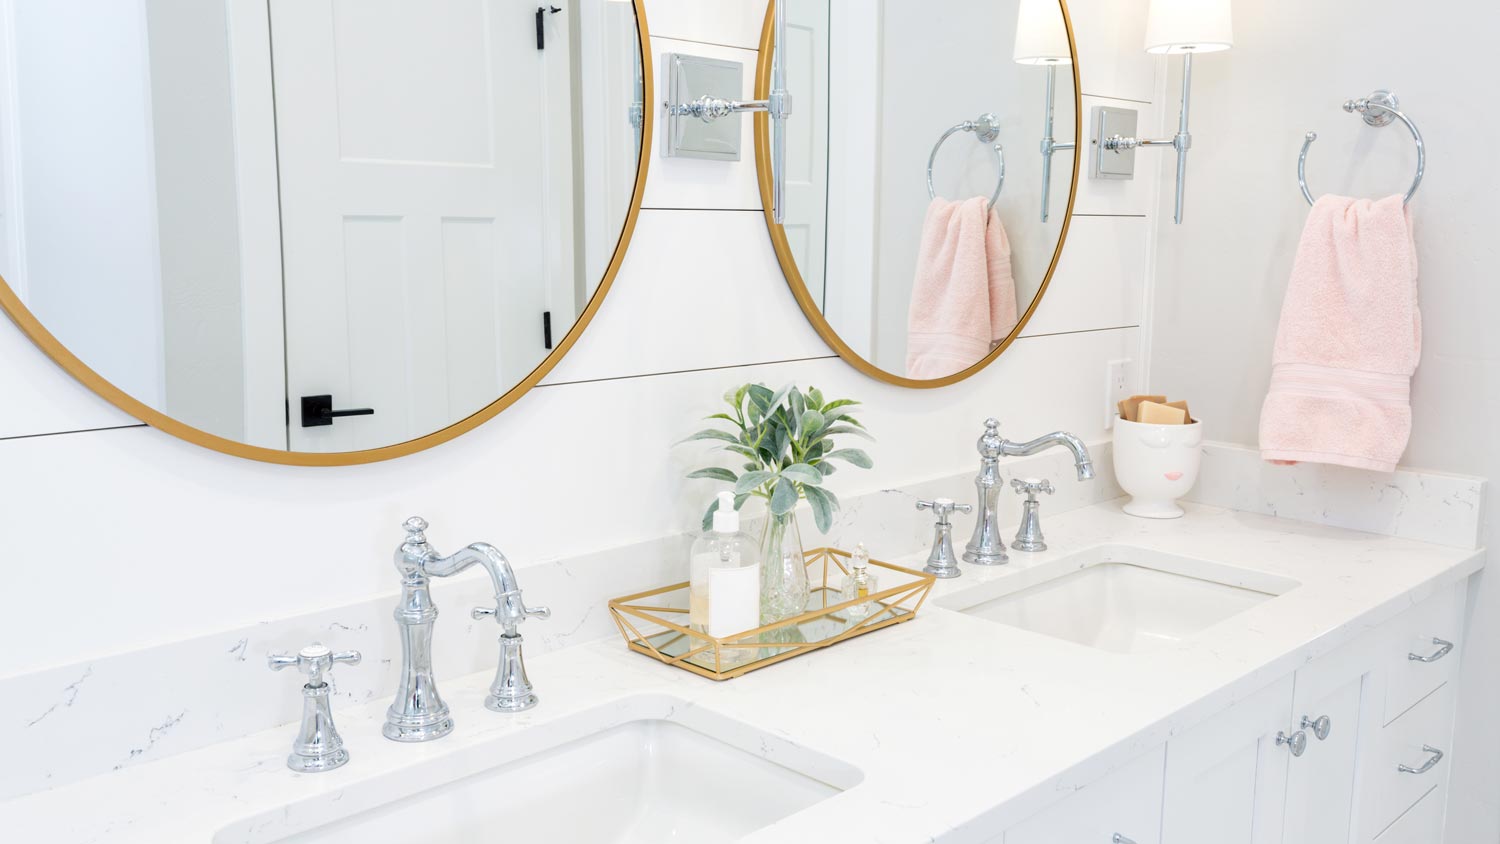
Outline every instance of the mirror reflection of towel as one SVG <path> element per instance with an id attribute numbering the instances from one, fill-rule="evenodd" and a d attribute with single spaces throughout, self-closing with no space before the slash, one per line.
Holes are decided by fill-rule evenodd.
<path id="1" fill-rule="evenodd" d="M 953 374 L 976 364 L 1013 330 L 1019 318 L 1008 237 L 996 211 L 988 207 L 987 197 L 977 197 L 961 201 L 934 199 L 929 206 L 923 228 L 908 318 L 907 377 L 927 381 Z"/>

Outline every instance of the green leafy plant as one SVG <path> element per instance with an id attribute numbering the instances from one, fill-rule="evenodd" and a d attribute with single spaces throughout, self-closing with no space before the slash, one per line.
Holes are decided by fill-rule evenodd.
<path id="1" fill-rule="evenodd" d="M 692 471 L 687 477 L 721 480 L 733 484 L 737 511 L 752 496 L 766 500 L 771 515 L 781 517 L 791 514 L 801 499 L 809 501 L 818 530 L 827 532 L 840 505 L 836 496 L 824 486 L 826 479 L 837 471 L 836 460 L 865 470 L 872 467 L 871 457 L 861 448 L 837 448 L 833 438 L 845 435 L 874 439 L 851 413 L 860 403 L 852 399 L 827 400 L 816 387 L 803 391 L 792 385 L 775 392 L 761 384 L 745 384 L 723 396 L 731 411 L 714 414 L 706 418 L 725 424 L 722 428 L 700 430 L 682 442 L 709 441 L 719 443 L 718 449 L 746 458 L 740 473 L 717 466 Z M 719 504 L 715 501 L 705 514 L 703 524 L 706 531 Z"/>

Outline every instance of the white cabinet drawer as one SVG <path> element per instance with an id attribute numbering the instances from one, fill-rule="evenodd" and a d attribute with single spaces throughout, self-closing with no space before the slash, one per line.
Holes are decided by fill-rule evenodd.
<path id="1" fill-rule="evenodd" d="M 1398 619 L 1389 656 L 1389 673 L 1383 723 L 1389 724 L 1444 683 L 1453 679 L 1459 661 L 1458 644 L 1462 629 L 1463 588 L 1462 584 L 1443 590 Z"/>
<path id="2" fill-rule="evenodd" d="M 1440 796 L 1446 794 L 1454 711 L 1451 684 L 1445 684 L 1380 731 L 1372 752 L 1362 763 L 1365 784 L 1360 837 L 1365 840 L 1378 836 L 1436 787 Z"/>
<path id="3" fill-rule="evenodd" d="M 1161 814 L 1165 752 L 1163 747 L 1147 753 L 1005 832 L 1004 844 L 1110 844 L 1116 834 L 1139 844 L 1159 844 L 1161 833 Z"/>
<path id="4" fill-rule="evenodd" d="M 1441 841 L 1444 825 L 1445 789 L 1434 787 L 1414 806 L 1375 839 L 1375 844 L 1435 844 Z"/>

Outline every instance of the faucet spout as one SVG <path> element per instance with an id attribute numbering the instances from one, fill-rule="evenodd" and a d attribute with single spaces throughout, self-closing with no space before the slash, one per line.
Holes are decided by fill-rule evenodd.
<path id="1" fill-rule="evenodd" d="M 1076 436 L 1067 432 L 1057 431 L 1024 443 L 1016 443 L 1002 438 L 999 444 L 1000 453 L 1005 456 L 1028 456 L 1052 447 L 1064 447 L 1071 451 L 1074 458 L 1078 481 L 1085 481 L 1093 479 L 1095 475 L 1091 457 L 1085 444 Z"/>
<path id="2" fill-rule="evenodd" d="M 427 560 L 423 567 L 425 574 L 432 577 L 448 577 L 462 572 L 476 565 L 483 567 L 490 576 L 495 595 L 498 612 L 497 621 L 511 628 L 526 617 L 526 610 L 514 571 L 507 558 L 497 548 L 487 543 L 474 543 L 446 557 L 434 557 Z"/>

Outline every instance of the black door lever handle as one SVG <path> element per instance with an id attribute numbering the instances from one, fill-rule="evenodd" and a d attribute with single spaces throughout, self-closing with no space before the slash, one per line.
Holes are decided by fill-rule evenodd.
<path id="1" fill-rule="evenodd" d="M 332 394 L 301 397 L 301 427 L 318 427 L 333 425 L 336 418 L 374 415 L 375 411 L 371 408 L 363 408 L 334 410 Z"/>

